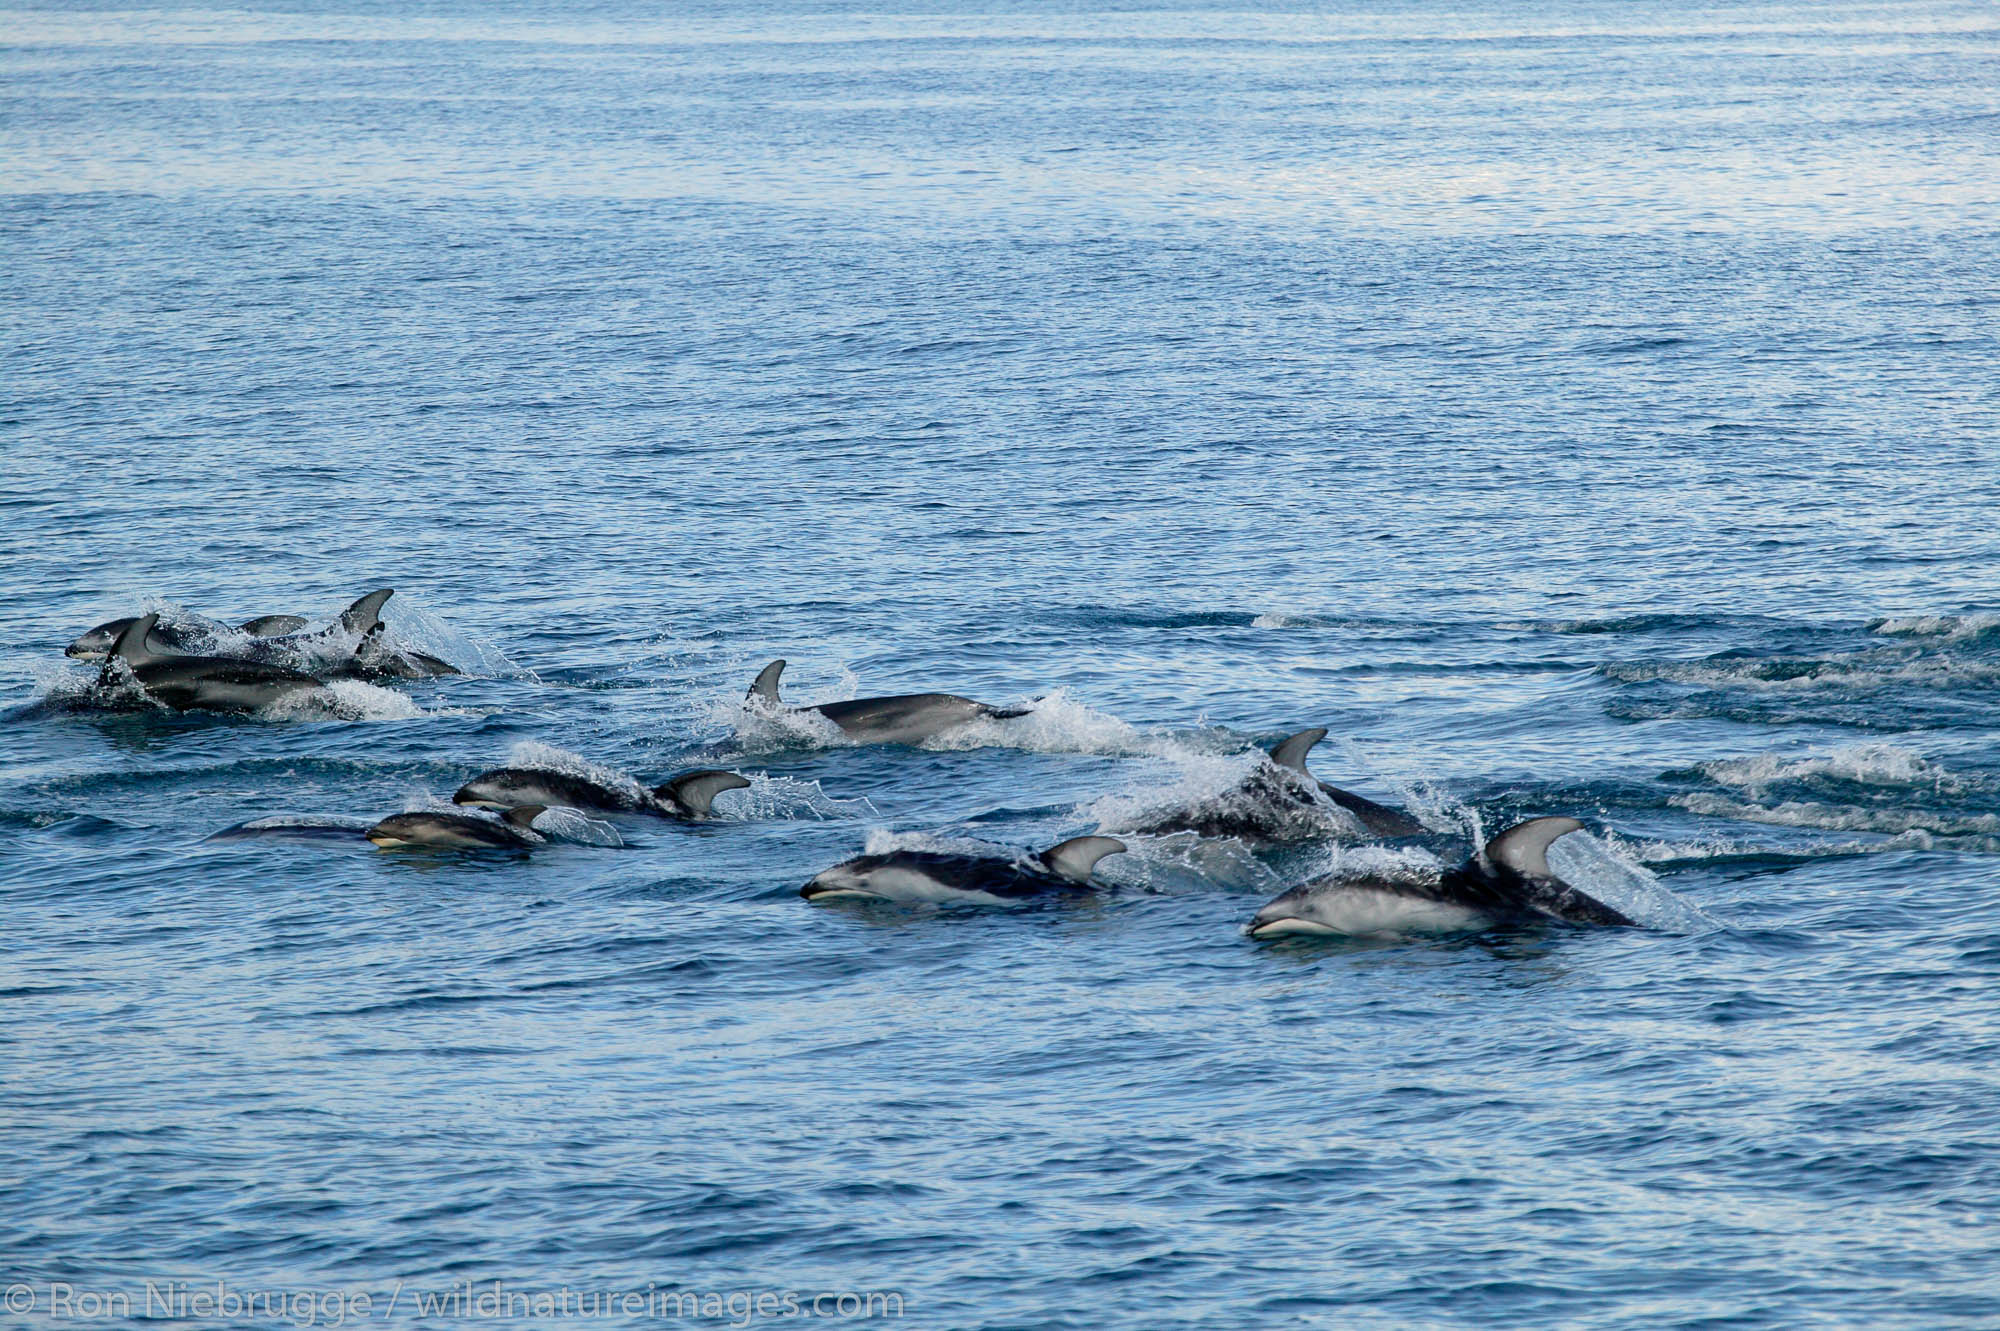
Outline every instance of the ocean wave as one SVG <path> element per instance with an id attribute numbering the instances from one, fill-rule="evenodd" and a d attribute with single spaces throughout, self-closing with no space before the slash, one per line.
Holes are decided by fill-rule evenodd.
<path id="1" fill-rule="evenodd" d="M 1691 661 L 1606 663 L 1597 667 L 1597 674 L 1616 682 L 1635 684 L 1664 683 L 1723 689 L 1808 690 L 1830 688 L 1874 690 L 1904 686 L 1945 689 L 2000 680 L 2000 665 L 1936 657 L 1871 660 L 1864 658 L 1775 658 L 1730 656 Z"/>
<path id="2" fill-rule="evenodd" d="M 1942 811 L 1904 808 L 1871 808 L 1797 800 L 1763 804 L 1724 795 L 1698 792 L 1671 796 L 1668 803 L 1702 816 L 1829 831 L 1875 832 L 1892 835 L 1914 833 L 1940 838 L 2000 837 L 2000 814 L 1954 814 Z"/>
<path id="3" fill-rule="evenodd" d="M 2000 612 L 1984 612 L 1962 615 L 1929 615 L 1884 617 L 1869 622 L 1866 627 L 1870 632 L 1884 636 L 1907 638 L 1936 638 L 1946 640 L 1959 640 L 1983 637 L 2000 628 Z"/>
<path id="4" fill-rule="evenodd" d="M 1739 789 L 1754 794 L 1783 783 L 1843 782 L 1855 785 L 1899 789 L 1922 787 L 1938 792 L 1959 791 L 1966 782 L 1909 748 L 1880 742 L 1845 746 L 1799 755 L 1770 754 L 1706 762 L 1694 770 L 1702 777 L 1717 784 Z"/>

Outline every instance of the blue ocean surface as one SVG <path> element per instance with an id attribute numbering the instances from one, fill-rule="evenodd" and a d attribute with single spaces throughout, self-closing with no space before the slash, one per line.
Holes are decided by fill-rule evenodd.
<path id="1" fill-rule="evenodd" d="M 939 1328 L 1976 1328 L 2000 1322 L 2000 12 L 1969 0 L 1324 5 L 865 3 L 6 4 L 0 36 L 0 1282 L 19 1325 L 136 1321 L 178 1287 L 182 1325 L 301 1325 L 275 1294 L 337 1295 L 348 1325 L 885 1322 Z M 1382 852 L 1335 838 L 1269 848 L 1136 836 L 1090 894 L 1012 909 L 807 904 L 799 886 L 866 847 L 1031 849 L 1229 788 L 1261 745 L 1325 725 L 1313 770 L 1470 844 L 1527 815 L 1580 816 L 1556 865 L 1642 926 L 1257 942 L 1242 927 L 1282 889 Z M 340 684 L 337 707 L 240 715 L 106 707 L 71 638 L 142 610 L 326 618 L 380 586 L 393 632 L 465 669 L 441 680 Z M 639 775 L 724 766 L 751 778 L 700 825 L 634 818 L 518 856 L 380 851 L 352 833 L 511 760 Z M 942 690 L 1032 710 L 912 746 L 851 746 L 743 707 L 751 677 L 781 656 L 794 702 Z M 464 1294 L 771 1293 L 774 1302 L 558 1310 Z M 263 819 L 324 834 L 209 839 Z"/>

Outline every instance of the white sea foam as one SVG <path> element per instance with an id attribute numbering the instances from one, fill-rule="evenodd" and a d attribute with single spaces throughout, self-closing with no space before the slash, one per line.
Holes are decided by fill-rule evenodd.
<path id="1" fill-rule="evenodd" d="M 1922 787 L 1939 791 L 1959 789 L 1963 781 L 1910 749 L 1887 743 L 1866 743 L 1795 755 L 1768 754 L 1709 762 L 1699 769 L 1709 780 L 1755 794 L 1774 784 L 1828 778 L 1864 785 L 1887 787 Z"/>
<path id="2" fill-rule="evenodd" d="M 1161 751 L 1162 741 L 1117 718 L 1077 700 L 1066 688 L 1058 688 L 1026 705 L 1031 709 L 1020 717 L 978 719 L 928 739 L 921 747 L 937 750 L 959 750 L 986 747 L 1005 747 L 1035 752 L 1116 755 L 1138 755 Z"/>
<path id="3" fill-rule="evenodd" d="M 1616 839 L 1608 842 L 1580 830 L 1557 839 L 1547 851 L 1550 867 L 1562 881 L 1615 909 L 1643 927 L 1671 932 L 1699 932 L 1720 927 L 1720 923 L 1669 889 Z"/>
<path id="4" fill-rule="evenodd" d="M 1673 796 L 1670 803 L 1699 815 L 1775 825 L 1833 831 L 1854 831 L 1890 834 L 1919 833 L 1935 837 L 2000 837 L 2000 814 L 1954 815 L 1938 811 L 1902 808 L 1874 808 L 1792 800 L 1766 805 L 1708 793 L 1692 793 Z"/>
<path id="5" fill-rule="evenodd" d="M 373 721 L 410 719 L 431 715 L 409 697 L 395 690 L 355 680 L 335 680 L 315 689 L 288 695 L 258 710 L 256 715 L 268 720 L 326 720 Z"/>
<path id="6" fill-rule="evenodd" d="M 745 772 L 744 776 L 751 782 L 749 788 L 724 791 L 714 801 L 717 816 L 733 820 L 760 821 L 808 819 L 855 819 L 880 817 L 875 807 L 864 797 L 841 799 L 826 794 L 818 781 L 809 781 L 757 772 Z"/>
<path id="7" fill-rule="evenodd" d="M 710 723 L 730 729 L 745 748 L 752 751 L 799 747 L 822 748 L 838 747 L 852 743 L 834 722 L 815 711 L 773 706 L 759 699 L 737 699 L 712 705 L 708 714 Z"/>
<path id="8" fill-rule="evenodd" d="M 1171 812 L 1219 805 L 1236 796 L 1243 783 L 1269 760 L 1264 755 L 1253 752 L 1210 754 L 1182 750 L 1165 756 L 1164 779 L 1136 789 L 1112 792 L 1098 798 L 1080 811 L 1108 832 L 1145 824 Z M 1344 817 L 1331 824 L 1330 836 L 1357 830 L 1351 818 Z M 1302 806 L 1301 815 L 1310 822 L 1315 808 Z"/>
<path id="9" fill-rule="evenodd" d="M 1801 692 L 1834 688 L 1860 692 L 1902 687 L 1950 689 L 2000 679 L 2000 665 L 1936 657 L 1872 661 L 1864 658 L 1789 661 L 1775 658 L 1733 658 L 1717 661 L 1611 663 L 1597 668 L 1602 676 L 1623 683 L 1663 682 L 1717 689 L 1750 689 L 1777 692 Z"/>
<path id="10" fill-rule="evenodd" d="M 531 825 L 533 830 L 552 839 L 607 848 L 623 847 L 624 843 L 616 828 L 609 822 L 588 816 L 573 807 L 551 807 L 536 815 Z"/>
<path id="11" fill-rule="evenodd" d="M 623 793 L 636 804 L 645 804 L 651 796 L 642 783 L 625 773 L 593 761 L 571 751 L 536 741 L 521 741 L 509 750 L 507 766 L 555 772 L 580 778 Z"/>
<path id="12" fill-rule="evenodd" d="M 421 651 L 450 663 L 465 675 L 535 682 L 537 675 L 511 661 L 497 645 L 457 629 L 425 606 L 419 598 L 400 592 L 386 604 L 383 613 L 390 646 Z"/>
<path id="13" fill-rule="evenodd" d="M 1204 838 L 1188 832 L 1162 836 L 1122 834 L 1117 838 L 1127 846 L 1127 854 L 1117 859 L 1153 891 L 1211 890 L 1217 887 L 1274 892 L 1283 888 L 1285 880 L 1237 840 Z"/>
<path id="14" fill-rule="evenodd" d="M 1870 631 L 1879 635 L 1902 637 L 1932 637 L 1950 640 L 1982 636 L 2000 627 L 2000 613 L 1985 612 L 1966 615 L 1941 615 L 1895 616 L 1878 619 L 1867 625 Z"/>

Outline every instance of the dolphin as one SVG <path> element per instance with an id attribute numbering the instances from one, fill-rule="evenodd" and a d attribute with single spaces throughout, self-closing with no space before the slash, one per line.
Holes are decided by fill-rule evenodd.
<path id="1" fill-rule="evenodd" d="M 1109 837 L 1090 835 L 1069 839 L 1039 854 L 1016 860 L 963 854 L 907 850 L 858 857 L 819 873 L 800 890 L 806 900 L 853 899 L 998 905 L 1050 893 L 1089 891 L 1091 871 L 1100 859 L 1126 850 L 1122 842 Z"/>
<path id="2" fill-rule="evenodd" d="M 1329 733 L 1322 727 L 1296 733 L 1270 749 L 1266 759 L 1235 788 L 1201 802 L 1156 814 L 1141 825 L 1118 829 L 1138 834 L 1159 835 L 1190 831 L 1205 837 L 1271 841 L 1297 840 L 1315 833 L 1316 829 L 1299 814 L 1312 808 L 1321 797 L 1351 814 L 1368 834 L 1393 838 L 1421 836 L 1428 830 L 1409 814 L 1317 780 L 1306 767 L 1307 753 Z"/>
<path id="3" fill-rule="evenodd" d="M 792 710 L 817 713 L 836 724 L 847 738 L 862 743 L 915 744 L 940 733 L 980 719 L 1010 719 L 1029 714 L 1031 707 L 996 707 L 956 695 L 929 693 L 868 698 L 813 705 Z M 746 696 L 778 708 L 784 706 L 779 696 L 779 680 L 787 662 L 780 658 L 761 670 Z"/>
<path id="4" fill-rule="evenodd" d="M 535 818 L 547 810 L 541 805 L 520 805 L 505 810 L 497 820 L 473 814 L 444 811 L 423 811 L 397 814 L 383 819 L 363 833 L 369 841 L 382 848 L 491 849 L 522 851 L 544 844 L 544 838 L 530 829 Z"/>
<path id="5" fill-rule="evenodd" d="M 238 629 L 200 617 L 157 622 L 151 641 L 170 650 L 291 667 L 322 678 L 420 679 L 460 673 L 456 667 L 434 656 L 399 644 L 390 639 L 379 613 L 394 589 L 379 589 L 358 599 L 331 625 L 306 633 L 307 621 L 295 615 L 269 615 L 248 621 Z M 70 643 L 65 654 L 81 659 L 102 659 L 119 634 L 137 620 L 130 618 L 99 625 Z M 234 641 L 236 633 L 249 634 L 249 641 Z"/>
<path id="6" fill-rule="evenodd" d="M 293 665 L 325 678 L 394 679 L 419 679 L 460 673 L 455 667 L 437 657 L 396 644 L 389 638 L 380 611 L 395 591 L 384 587 L 363 596 L 350 605 L 335 622 L 320 630 L 254 639 L 242 646 L 239 654 L 246 659 Z"/>
<path id="7" fill-rule="evenodd" d="M 463 785 L 452 797 L 455 804 L 501 809 L 526 804 L 646 813 L 686 822 L 713 818 L 711 804 L 716 795 L 725 790 L 748 788 L 750 781 L 735 772 L 707 769 L 683 773 L 650 790 L 617 788 L 573 773 L 538 768 L 502 768 L 484 772 Z"/>
<path id="8" fill-rule="evenodd" d="M 192 651 L 214 646 L 221 637 L 234 631 L 257 637 L 271 637 L 295 632 L 306 627 L 309 621 L 293 615 L 268 615 L 254 618 L 233 629 L 223 623 L 195 614 L 157 623 L 152 635 L 154 642 L 177 651 Z M 123 630 L 137 621 L 137 615 L 113 620 L 92 628 L 72 641 L 65 649 L 65 656 L 84 660 L 103 660 Z"/>
<path id="9" fill-rule="evenodd" d="M 132 622 L 114 643 L 99 676 L 100 687 L 115 688 L 121 681 L 121 671 L 127 671 L 149 697 L 171 708 L 234 711 L 253 711 L 289 697 L 320 691 L 324 686 L 316 677 L 286 667 L 241 659 L 156 653 L 149 644 L 149 636 L 159 617 L 155 612 Z"/>
<path id="10" fill-rule="evenodd" d="M 1265 939 L 1291 934 L 1357 936 L 1422 932 L 1453 932 L 1556 921 L 1573 924 L 1632 926 L 1636 921 L 1557 878 L 1545 858 L 1550 843 L 1584 826 L 1572 817 L 1544 817 L 1523 822 L 1497 836 L 1461 866 L 1429 881 L 1382 878 L 1344 879 L 1329 876 L 1286 891 L 1259 910 L 1244 931 L 1252 938 Z"/>

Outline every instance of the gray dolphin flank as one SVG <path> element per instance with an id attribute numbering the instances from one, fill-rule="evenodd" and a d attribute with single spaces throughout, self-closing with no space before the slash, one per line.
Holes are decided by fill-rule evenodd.
<path id="1" fill-rule="evenodd" d="M 152 634 L 153 642 L 179 652 L 196 652 L 213 648 L 232 631 L 226 624 L 197 615 L 183 614 L 174 619 L 157 621 Z M 85 660 L 103 660 L 124 629 L 137 622 L 138 616 L 127 616 L 99 625 L 78 636 L 65 649 L 65 656 Z M 308 621 L 298 616 L 280 614 L 255 617 L 233 630 L 255 637 L 269 637 L 296 632 L 307 627 Z"/>
<path id="2" fill-rule="evenodd" d="M 649 814 L 681 821 L 698 821 L 713 818 L 712 802 L 722 791 L 747 788 L 751 783 L 739 773 L 710 769 L 685 772 L 650 790 L 618 788 L 571 772 L 534 768 L 501 768 L 482 773 L 464 784 L 453 796 L 453 803 L 493 808 L 507 808 L 527 804 Z"/>
<path id="3" fill-rule="evenodd" d="M 100 686 L 114 689 L 120 682 L 120 670 L 128 671 L 147 696 L 169 707 L 182 710 L 254 711 L 288 698 L 322 691 L 321 681 L 310 675 L 277 665 L 230 658 L 160 654 L 154 650 L 148 639 L 159 615 L 150 614 L 129 624 L 113 645 L 99 677 Z"/>
<path id="4" fill-rule="evenodd" d="M 308 628 L 309 621 L 298 615 L 274 614 L 253 618 L 239 625 L 238 630 L 253 637 L 274 637 L 298 632 Z"/>
<path id="5" fill-rule="evenodd" d="M 1330 829 L 1313 819 L 1314 807 L 1323 799 L 1350 814 L 1369 835 L 1394 838 L 1422 836 L 1428 830 L 1409 814 L 1318 780 L 1306 766 L 1307 755 L 1328 733 L 1321 727 L 1295 733 L 1272 748 L 1258 767 L 1234 788 L 1203 800 L 1149 815 L 1137 824 L 1120 830 L 1156 836 L 1188 831 L 1203 837 L 1282 843 L 1330 834 Z"/>
<path id="6" fill-rule="evenodd" d="M 1069 839 L 1037 855 L 1016 859 L 945 852 L 906 850 L 857 857 L 819 873 L 800 890 L 808 901 L 854 899 L 914 903 L 1007 904 L 1034 898 L 1090 891 L 1094 865 L 1107 856 L 1125 851 L 1123 843 L 1108 837 L 1091 835 Z"/>
<path id="7" fill-rule="evenodd" d="M 848 739 L 863 743 L 915 744 L 947 731 L 981 719 L 1011 719 L 1029 714 L 1033 707 L 997 707 L 957 695 L 928 693 L 878 697 L 812 705 L 791 710 L 817 713 L 834 723 Z M 781 658 L 764 667 L 751 686 L 746 697 L 776 707 L 785 707 L 779 695 L 779 680 L 787 663 Z"/>
<path id="8" fill-rule="evenodd" d="M 497 820 L 478 815 L 439 810 L 397 814 L 381 820 L 365 832 L 366 838 L 380 848 L 471 849 L 528 850 L 545 843 L 543 837 L 531 830 L 532 822 L 547 809 L 540 805 L 522 805 L 505 810 Z"/>
<path id="9" fill-rule="evenodd" d="M 1545 856 L 1553 841 L 1583 827 L 1576 818 L 1546 817 L 1524 822 L 1496 836 L 1460 867 L 1433 878 L 1327 878 L 1301 885 L 1278 896 L 1258 911 L 1244 931 L 1254 938 L 1265 939 L 1292 934 L 1351 936 L 1466 931 L 1557 922 L 1582 925 L 1633 926 L 1634 920 L 1556 877 Z"/>

